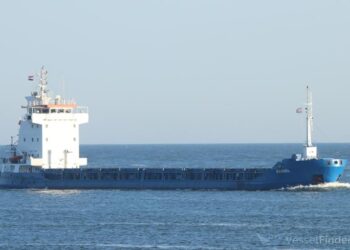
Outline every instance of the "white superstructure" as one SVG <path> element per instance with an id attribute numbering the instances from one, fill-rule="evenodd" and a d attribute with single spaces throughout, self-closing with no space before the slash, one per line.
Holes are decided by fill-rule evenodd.
<path id="1" fill-rule="evenodd" d="M 39 75 L 38 90 L 31 93 L 26 99 L 28 104 L 22 108 L 26 108 L 26 113 L 19 123 L 20 126 L 18 138 L 17 149 L 18 154 L 22 156 L 22 160 L 29 165 L 34 166 L 41 167 L 45 169 L 54 168 L 78 168 L 87 164 L 87 158 L 80 158 L 79 141 L 79 125 L 87 123 L 89 118 L 87 107 L 78 107 L 76 103 L 72 101 L 67 101 L 58 96 L 53 99 L 48 95 L 47 83 L 47 72 L 43 67 Z"/>

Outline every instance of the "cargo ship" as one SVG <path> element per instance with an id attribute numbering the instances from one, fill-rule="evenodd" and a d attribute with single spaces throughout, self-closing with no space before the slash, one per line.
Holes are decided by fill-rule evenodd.
<path id="1" fill-rule="evenodd" d="M 244 168 L 185 168 L 90 168 L 86 158 L 80 158 L 79 129 L 80 125 L 87 123 L 89 119 L 88 108 L 79 106 L 75 102 L 66 100 L 59 96 L 51 98 L 48 90 L 47 71 L 43 67 L 37 76 L 38 86 L 26 99 L 27 105 L 23 106 L 26 112 L 19 122 L 19 132 L 17 142 L 11 142 L 10 149 L 6 157 L 1 158 L 0 173 L 0 188 L 11 189 L 139 189 L 176 190 L 180 189 L 199 190 L 265 190 L 278 189 L 300 185 L 308 185 L 335 182 L 341 178 L 347 163 L 346 159 L 319 158 L 317 148 L 312 142 L 313 115 L 312 108 L 312 96 L 309 88 L 307 88 L 307 101 L 305 109 L 306 117 L 306 142 L 303 154 L 294 154 L 291 158 L 280 161 L 269 168 L 255 168 L 251 166 Z M 33 75 L 28 80 L 34 80 Z"/>

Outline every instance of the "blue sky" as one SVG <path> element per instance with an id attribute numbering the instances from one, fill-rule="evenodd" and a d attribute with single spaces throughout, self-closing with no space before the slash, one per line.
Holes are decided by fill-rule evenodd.
<path id="1" fill-rule="evenodd" d="M 94 144 L 109 143 L 121 144 L 136 143 L 197 143 L 304 142 L 304 116 L 295 114 L 295 109 L 304 103 L 306 83 L 312 87 L 315 107 L 315 142 L 350 142 L 349 100 L 350 82 L 350 2 L 343 0 L 246 1 L 166 0 L 152 1 L 72 0 L 48 1 L 40 0 L 25 1 L 14 0 L 0 2 L 0 52 L 2 97 L 1 102 L 1 125 L 0 144 L 7 143 L 11 135 L 17 135 L 17 123 L 23 112 L 19 107 L 25 103 L 24 97 L 34 86 L 26 81 L 27 75 L 38 71 L 43 64 L 49 71 L 49 84 L 53 94 L 64 94 L 68 98 L 74 98 L 81 106 L 90 106 L 90 123 L 82 127 L 81 142 Z"/>

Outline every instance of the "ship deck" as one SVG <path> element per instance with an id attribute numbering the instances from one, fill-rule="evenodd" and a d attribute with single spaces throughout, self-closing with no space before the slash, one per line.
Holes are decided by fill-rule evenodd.
<path id="1" fill-rule="evenodd" d="M 252 180 L 263 175 L 266 171 L 272 169 L 254 168 L 243 168 L 235 169 L 227 168 L 223 169 L 215 168 L 208 169 L 196 168 L 83 168 L 79 169 L 50 169 L 42 170 L 46 179 L 53 180 L 57 180 L 61 179 L 66 180 L 125 180 L 129 181 L 136 180 L 154 181 L 167 180 L 211 180 L 215 181 L 220 180 Z"/>

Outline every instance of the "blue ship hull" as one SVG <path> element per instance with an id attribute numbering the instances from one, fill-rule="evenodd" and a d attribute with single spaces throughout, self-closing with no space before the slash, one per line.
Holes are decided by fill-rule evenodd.
<path id="1" fill-rule="evenodd" d="M 347 163 L 346 160 L 323 159 L 303 160 L 287 159 L 278 163 L 272 168 L 255 168 L 237 169 L 233 168 L 219 169 L 204 169 L 192 168 L 180 169 L 146 168 L 142 169 L 136 168 L 107 168 L 99 169 L 93 168 L 71 169 L 50 169 L 44 170 L 26 166 L 18 173 L 10 172 L 2 172 L 0 178 L 0 188 L 12 188 L 19 189 L 23 188 L 44 189 L 149 189 L 164 190 L 181 189 L 204 190 L 208 189 L 223 190 L 266 190 L 277 189 L 301 185 L 308 185 L 324 183 L 335 182 L 339 180 Z"/>

